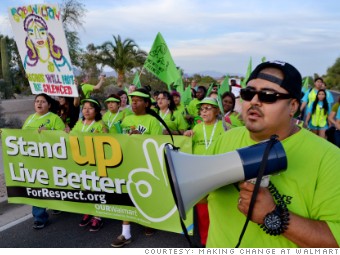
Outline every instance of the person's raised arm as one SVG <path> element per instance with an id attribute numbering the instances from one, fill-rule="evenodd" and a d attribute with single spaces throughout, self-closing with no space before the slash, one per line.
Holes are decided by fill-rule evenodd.
<path id="1" fill-rule="evenodd" d="M 77 107 L 80 105 L 80 95 L 77 96 L 79 97 L 74 97 L 73 104 L 76 108 Z M 78 92 L 79 90 L 79 83 L 77 79 L 73 80 L 75 81 L 75 85 L 76 85 Z"/>
<path id="2" fill-rule="evenodd" d="M 105 80 L 105 76 L 103 75 L 101 75 L 99 81 L 93 88 L 93 90 L 99 90 L 102 86 Z"/>

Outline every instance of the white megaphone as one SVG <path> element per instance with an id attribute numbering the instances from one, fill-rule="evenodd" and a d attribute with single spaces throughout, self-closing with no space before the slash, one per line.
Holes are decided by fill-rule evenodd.
<path id="1" fill-rule="evenodd" d="M 263 155 L 270 140 L 223 154 L 208 156 L 196 155 L 180 152 L 168 144 L 165 146 L 166 158 L 171 186 L 175 201 L 182 219 L 186 220 L 186 212 L 208 193 L 226 185 L 241 181 L 252 179 L 257 177 L 263 157 Z M 273 145 L 269 153 L 266 167 L 264 175 L 269 175 L 287 169 L 287 163 L 286 155 L 282 145 L 278 140 L 275 140 Z"/>

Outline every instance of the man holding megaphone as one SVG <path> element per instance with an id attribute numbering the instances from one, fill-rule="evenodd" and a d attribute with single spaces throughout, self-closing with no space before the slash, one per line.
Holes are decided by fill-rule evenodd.
<path id="1" fill-rule="evenodd" d="M 249 181 L 242 182 L 237 185 L 230 184 L 211 192 L 207 198 L 210 218 L 210 226 L 208 236 L 207 247 L 263 247 L 339 247 L 340 241 L 340 193 L 340 150 L 332 144 L 308 131 L 295 125 L 294 117 L 299 109 L 301 94 L 301 76 L 298 70 L 290 64 L 278 61 L 262 63 L 256 67 L 248 79 L 246 88 L 241 89 L 240 94 L 242 101 L 242 116 L 246 127 L 234 128 L 221 135 L 212 149 L 215 155 L 233 151 L 240 148 L 252 145 L 267 139 L 276 133 L 284 148 L 286 153 L 288 165 L 287 170 L 271 177 L 269 187 L 260 187 L 257 194 L 247 227 L 244 228 L 255 185 Z"/>

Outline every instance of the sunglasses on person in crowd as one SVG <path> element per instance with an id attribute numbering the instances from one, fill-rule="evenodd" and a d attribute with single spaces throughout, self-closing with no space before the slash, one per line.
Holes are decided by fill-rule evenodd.
<path id="1" fill-rule="evenodd" d="M 204 107 L 200 107 L 199 110 L 202 111 L 209 111 L 215 108 L 216 107 L 211 106 L 208 106 Z"/>
<path id="2" fill-rule="evenodd" d="M 244 88 L 240 90 L 240 95 L 243 100 L 247 101 L 251 101 L 255 95 L 258 95 L 258 99 L 263 103 L 274 103 L 278 100 L 283 99 L 287 99 L 292 98 L 290 94 L 280 93 L 275 91 L 265 90 L 256 91 L 256 90 L 248 88 Z"/>

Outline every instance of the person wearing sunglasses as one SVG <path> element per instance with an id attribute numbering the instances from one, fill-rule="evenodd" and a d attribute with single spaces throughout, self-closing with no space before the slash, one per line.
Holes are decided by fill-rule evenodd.
<path id="1" fill-rule="evenodd" d="M 248 181 L 227 185 L 210 193 L 207 198 L 209 211 L 210 223 L 207 243 L 207 247 L 283 247 L 287 248 L 306 247 L 339 247 L 340 241 L 340 186 L 337 182 L 340 178 L 340 151 L 337 147 L 318 136 L 303 128 L 298 127 L 294 118 L 300 106 L 302 80 L 299 71 L 293 66 L 287 63 L 278 61 L 260 63 L 254 70 L 247 81 L 247 86 L 239 92 L 242 99 L 242 115 L 245 126 L 231 129 L 221 135 L 211 149 L 214 154 L 221 154 L 258 143 L 276 135 L 283 145 L 287 159 L 287 169 L 279 174 L 270 176 L 269 186 L 259 188 L 249 223 L 245 224 L 255 184 Z"/>

